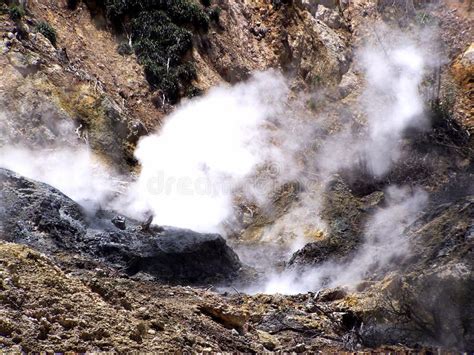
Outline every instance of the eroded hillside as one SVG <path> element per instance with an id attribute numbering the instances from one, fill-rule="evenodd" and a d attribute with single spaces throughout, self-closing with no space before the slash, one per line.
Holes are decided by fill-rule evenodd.
<path id="1" fill-rule="evenodd" d="M 7 351 L 230 351 L 253 352 L 276 351 L 474 351 L 473 256 L 473 72 L 472 2 L 313 1 L 227 0 L 199 1 L 6 1 L 0 1 L 0 349 Z M 205 195 L 181 200 L 173 192 L 156 199 L 146 178 L 159 161 L 173 173 L 212 173 L 214 159 L 231 178 L 232 194 L 221 196 L 216 205 L 226 212 L 219 219 L 221 236 L 207 229 L 206 215 L 215 212 Z M 263 156 L 241 180 L 239 168 L 226 169 L 228 160 Z M 216 152 L 233 153 L 225 144 L 251 137 L 244 145 L 255 148 L 251 155 L 212 155 Z M 157 222 L 167 210 L 178 213 L 178 225 L 167 227 Z M 197 216 L 192 222 L 206 227 L 199 233 L 180 228 L 191 213 Z M 251 122 L 244 130 L 221 131 L 225 122 Z M 193 152 L 207 154 L 206 141 L 211 143 L 212 159 L 192 160 Z M 179 135 L 170 134 L 169 121 L 185 126 Z M 250 119 L 260 119 L 260 110 L 271 118 L 256 126 Z M 185 168 L 196 160 L 199 170 Z M 158 144 L 163 137 L 172 142 L 165 146 Z M 425 64 L 422 71 L 417 65 L 420 57 Z M 377 125 L 378 119 L 393 126 Z M 258 77 L 254 73 L 274 69 Z M 228 180 L 210 180 L 217 185 Z"/>

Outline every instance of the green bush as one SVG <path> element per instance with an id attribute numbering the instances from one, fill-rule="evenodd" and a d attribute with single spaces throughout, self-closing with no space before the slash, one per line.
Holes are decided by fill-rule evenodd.
<path id="1" fill-rule="evenodd" d="M 218 24 L 219 22 L 220 15 L 221 11 L 221 8 L 217 6 L 213 7 L 208 10 L 208 15 L 211 21 Z"/>
<path id="2" fill-rule="evenodd" d="M 57 41 L 57 34 L 55 29 L 48 23 L 43 21 L 39 23 L 36 27 L 37 32 L 38 32 L 42 34 L 50 41 L 52 45 L 56 47 Z"/>
<path id="3" fill-rule="evenodd" d="M 152 12 L 144 12 L 132 21 L 132 39 L 134 43 L 135 50 L 140 60 L 145 65 L 151 61 L 160 66 L 169 67 L 177 66 L 181 63 L 181 59 L 192 47 L 192 34 L 187 30 L 174 24 L 163 11 L 154 11 Z"/>
<path id="4" fill-rule="evenodd" d="M 160 10 L 166 13 L 169 18 L 175 23 L 185 25 L 191 24 L 198 29 L 207 29 L 209 24 L 209 19 L 205 12 L 195 3 L 189 0 L 111 0 L 105 0 L 105 4 L 107 16 L 114 21 L 120 20 L 126 16 L 133 16 L 142 12 L 146 12 L 156 10 Z"/>
<path id="5" fill-rule="evenodd" d="M 18 21 L 22 19 L 25 15 L 25 11 L 23 7 L 19 5 L 14 5 L 9 8 L 9 15 L 10 19 L 14 21 Z"/>
<path id="6" fill-rule="evenodd" d="M 175 102 L 185 93 L 191 82 L 197 76 L 194 64 L 183 59 L 192 48 L 192 32 L 188 29 L 193 28 L 206 31 L 208 29 L 210 20 L 208 14 L 197 4 L 189 0 L 104 0 L 105 9 L 108 17 L 119 30 L 125 28 L 131 32 L 133 47 L 139 61 L 144 67 L 146 77 L 152 88 L 162 90 L 168 100 Z"/>
<path id="7" fill-rule="evenodd" d="M 164 9 L 169 16 L 175 23 L 184 25 L 191 24 L 197 28 L 207 30 L 209 25 L 209 18 L 205 12 L 196 4 L 192 2 L 185 0 L 167 0 Z"/>
<path id="8" fill-rule="evenodd" d="M 104 4 L 105 6 L 107 16 L 112 20 L 119 19 L 123 16 L 124 16 L 127 11 L 131 10 L 134 5 L 136 5 L 137 4 L 132 4 L 132 1 L 110 0 L 105 0 Z"/>

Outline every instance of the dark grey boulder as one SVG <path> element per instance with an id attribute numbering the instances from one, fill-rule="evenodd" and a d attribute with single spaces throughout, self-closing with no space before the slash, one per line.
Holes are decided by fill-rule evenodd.
<path id="1" fill-rule="evenodd" d="M 229 278 L 237 274 L 241 267 L 239 258 L 219 234 L 202 234 L 187 230 L 168 227 L 152 226 L 146 229 L 137 221 L 128 218 L 117 227 L 116 213 L 111 211 L 101 211 L 92 216 L 85 213 L 79 205 L 59 191 L 46 184 L 30 180 L 6 169 L 0 169 L 0 240 L 25 244 L 47 254 L 62 252 L 78 254 L 100 260 L 131 275 L 143 272 L 148 273 L 160 280 L 193 283 L 209 282 Z"/>

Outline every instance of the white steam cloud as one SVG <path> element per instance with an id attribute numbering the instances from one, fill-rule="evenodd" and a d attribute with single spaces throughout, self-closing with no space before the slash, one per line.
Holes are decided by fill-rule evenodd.
<path id="1" fill-rule="evenodd" d="M 97 160 L 87 147 L 53 147 L 46 149 L 35 150 L 23 147 L 8 146 L 0 149 L 0 166 L 16 172 L 26 177 L 46 183 L 56 188 L 80 204 L 88 211 L 92 212 L 106 205 L 108 201 L 112 199 L 119 189 L 118 181 L 114 180 L 106 167 Z"/>
<path id="2" fill-rule="evenodd" d="M 424 108 L 423 99 L 420 89 L 424 76 L 431 65 L 431 60 L 426 60 L 427 53 L 415 40 L 398 32 L 380 28 L 384 35 L 379 39 L 360 49 L 355 58 L 356 67 L 364 75 L 364 88 L 356 108 L 362 108 L 366 118 L 366 131 L 354 132 L 352 128 L 353 121 L 349 122 L 337 133 L 326 138 L 316 152 L 314 169 L 323 182 L 323 188 L 332 178 L 333 174 L 343 169 L 347 170 L 363 167 L 373 176 L 380 177 L 389 172 L 392 165 L 400 159 L 403 135 L 408 128 L 424 129 L 429 123 L 423 112 Z M 426 202 L 428 196 L 420 190 L 411 193 L 404 187 L 392 186 L 386 190 L 387 207 L 380 210 L 368 221 L 365 232 L 365 241 L 351 261 L 342 263 L 327 262 L 317 267 L 273 273 L 264 283 L 250 288 L 248 292 L 285 293 L 296 293 L 315 290 L 324 286 L 353 285 L 362 280 L 368 272 L 386 267 L 395 257 L 409 253 L 408 240 L 403 233 L 404 229 L 412 223 Z M 307 222 L 300 219 L 301 213 L 296 210 L 288 213 L 296 226 Z"/>
<path id="3" fill-rule="evenodd" d="M 366 48 L 361 55 L 363 68 L 366 76 L 367 84 L 365 92 L 363 96 L 364 104 L 368 117 L 370 138 L 365 147 L 369 169 L 376 175 L 380 176 L 388 171 L 393 162 L 397 161 L 400 157 L 399 142 L 405 130 L 412 127 L 419 127 L 427 123 L 423 113 L 424 105 L 419 90 L 419 86 L 424 76 L 425 64 L 422 54 L 418 48 L 410 44 L 406 44 L 402 47 L 394 48 L 388 54 L 379 48 Z"/>
<path id="4" fill-rule="evenodd" d="M 110 168 L 100 161 L 83 141 L 79 139 L 71 122 L 62 119 L 46 116 L 48 128 L 39 126 L 36 132 L 28 132 L 38 139 L 30 141 L 18 133 L 18 129 L 11 127 L 13 123 L 17 124 L 14 117 L 0 112 L 0 167 L 14 171 L 26 177 L 49 184 L 80 204 L 86 211 L 92 214 L 100 208 L 105 208 L 124 187 L 120 181 Z"/>
<path id="5" fill-rule="evenodd" d="M 309 268 L 305 270 L 297 269 L 286 270 L 281 273 L 276 273 L 268 277 L 263 287 L 250 287 L 247 291 L 251 293 L 261 292 L 268 293 L 297 294 L 319 289 L 323 287 L 334 287 L 342 285 L 352 287 L 368 277 L 376 277 L 377 273 L 401 257 L 409 253 L 409 237 L 404 234 L 405 229 L 415 222 L 427 201 L 427 194 L 421 190 L 409 191 L 409 189 L 392 186 L 387 189 L 386 194 L 387 206 L 378 210 L 367 222 L 365 233 L 365 240 L 362 246 L 349 262 L 341 263 L 330 261 L 324 263 L 317 267 Z"/>
<path id="6" fill-rule="evenodd" d="M 388 172 L 392 165 L 400 159 L 401 155 L 400 147 L 404 132 L 410 128 L 424 128 L 429 124 L 424 112 L 423 98 L 420 92 L 420 86 L 428 68 L 429 64 L 424 58 L 428 55 L 412 39 L 397 32 L 393 31 L 385 37 L 383 48 L 380 42 L 376 42 L 364 47 L 358 51 L 355 60 L 356 65 L 363 75 L 365 80 L 363 93 L 359 99 L 359 103 L 363 110 L 367 121 L 367 131 L 362 136 L 354 134 L 349 125 L 339 133 L 329 138 L 323 146 L 317 158 L 317 164 L 325 177 L 343 168 L 350 168 L 356 166 L 363 165 L 375 176 L 382 176 Z"/>
<path id="7" fill-rule="evenodd" d="M 281 75 L 271 71 L 257 74 L 248 82 L 230 87 L 220 87 L 212 89 L 205 97 L 194 100 L 183 105 L 167 119 L 159 132 L 140 141 L 135 154 L 141 165 L 142 169 L 140 176 L 128 195 L 128 214 L 137 215 L 150 212 L 154 215 L 153 224 L 170 225 L 188 228 L 204 232 L 217 231 L 220 224 L 226 219 L 230 217 L 233 210 L 233 192 L 255 171 L 256 167 L 267 161 L 279 160 L 281 153 L 271 141 L 271 122 L 279 113 L 288 93 L 285 81 Z"/>
<path id="8" fill-rule="evenodd" d="M 87 147 L 53 147 L 47 151 L 5 145 L 0 148 L 0 165 L 24 175 L 50 184 L 85 206 L 92 207 L 105 204 L 131 217 L 140 218 L 152 213 L 154 224 L 175 226 L 203 232 L 222 232 L 224 223 L 232 220 L 237 199 L 242 199 L 257 204 L 260 209 L 272 209 L 272 195 L 284 183 L 298 181 L 304 186 L 296 201 L 278 216 L 276 223 L 266 228 L 261 238 L 265 243 L 248 254 L 250 258 L 259 259 L 259 255 L 269 255 L 266 245 L 294 233 L 293 243 L 282 253 L 274 253 L 281 258 L 304 245 L 306 229 L 325 230 L 324 222 L 320 218 L 321 194 L 334 174 L 341 170 L 363 166 L 373 175 L 379 177 L 389 172 L 393 163 L 400 159 L 403 135 L 408 128 L 421 128 L 427 126 L 420 86 L 430 62 L 416 40 L 386 28 L 378 39 L 358 51 L 353 70 L 364 77 L 364 89 L 357 103 L 350 109 L 363 111 L 367 129 L 354 132 L 354 120 L 340 121 L 337 133 L 325 133 L 326 124 L 331 118 L 320 115 L 310 116 L 302 107 L 304 99 L 290 99 L 288 84 L 281 74 L 271 71 L 255 74 L 249 81 L 232 86 L 223 86 L 212 89 L 206 95 L 183 104 L 167 118 L 159 132 L 140 140 L 135 154 L 141 165 L 140 177 L 121 196 L 113 201 L 118 185 L 104 166 L 92 156 Z M 254 287 L 249 291 L 292 293 L 308 291 L 327 285 L 351 283 L 362 279 L 369 270 L 382 269 L 398 255 L 409 252 L 407 239 L 403 232 L 414 220 L 426 201 L 424 192 L 392 187 L 386 191 L 387 206 L 373 215 L 366 226 L 365 241 L 353 260 L 342 264 L 329 263 L 304 271 L 288 271 L 271 275 L 265 284 Z"/>

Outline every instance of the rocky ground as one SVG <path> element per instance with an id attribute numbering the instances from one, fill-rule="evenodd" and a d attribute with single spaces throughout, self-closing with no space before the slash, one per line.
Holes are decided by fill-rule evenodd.
<path id="1" fill-rule="evenodd" d="M 364 222 L 372 212 L 386 204 L 385 188 L 395 183 L 422 186 L 429 194 L 429 204 L 405 232 L 412 240 L 413 252 L 397 261 L 397 266 L 373 271 L 355 290 L 332 288 L 293 296 L 244 294 L 240 287 L 259 277 L 258 271 L 242 263 L 229 245 L 238 249 L 236 243 L 259 243 L 263 229 L 284 219 L 287 208 L 298 202 L 298 193 L 287 185 L 275 199 L 275 215 L 262 216 L 257 212 L 237 237 L 226 241 L 218 235 L 205 235 L 121 217 L 111 210 L 88 215 L 76 202 L 49 186 L 0 168 L 0 350 L 33 352 L 94 351 L 235 351 L 248 352 L 281 351 L 301 352 L 310 351 L 474 351 L 473 259 L 474 221 L 472 80 L 473 76 L 472 16 L 471 2 L 446 1 L 428 7 L 417 3 L 417 21 L 439 20 L 446 61 L 440 72 L 438 110 L 432 110 L 432 130 L 408 135 L 403 142 L 406 155 L 383 179 L 340 172 L 324 192 L 323 217 L 328 223 L 328 232 L 311 231 L 307 244 L 280 267 L 303 268 L 329 260 L 345 260 L 361 245 Z M 31 148 L 75 147 L 86 142 L 103 161 L 124 174 L 140 170 L 132 154 L 138 138 L 160 127 L 161 119 L 175 107 L 160 102 L 160 93 L 150 88 L 135 55 L 120 55 L 116 49 L 124 38 L 109 26 L 100 10 L 101 2 L 83 1 L 71 10 L 66 1 L 29 1 L 21 26 L 9 13 L 9 1 L 0 2 L 0 148 L 20 142 Z M 327 106 L 314 108 L 309 94 L 307 111 L 322 110 L 332 114 L 356 100 L 362 81 L 352 65 L 352 54 L 373 31 L 371 20 L 406 26 L 406 4 L 365 1 L 218 1 L 214 2 L 222 9 L 219 19 L 206 33 L 194 33 L 192 55 L 197 67 L 195 86 L 204 91 L 221 82 L 234 83 L 246 79 L 252 71 L 276 67 L 289 75 L 293 94 L 323 90 Z M 55 45 L 35 29 L 39 21 L 47 21 L 58 31 Z M 327 128 L 337 130 L 337 118 Z"/>
<path id="2" fill-rule="evenodd" d="M 211 286 L 204 288 L 161 285 L 155 282 L 130 278 L 104 265 L 83 260 L 79 257 L 61 256 L 61 268 L 51 259 L 27 247 L 9 243 L 2 243 L 1 269 L 2 313 L 1 321 L 2 347 L 13 351 L 126 351 L 146 349 L 152 351 L 186 350 L 191 351 L 236 351 L 249 352 L 284 349 L 292 351 L 343 349 L 344 345 L 356 344 L 355 340 L 342 337 L 352 325 L 354 316 L 343 306 L 333 306 L 323 300 L 316 302 L 314 294 L 290 297 L 270 296 L 223 295 L 215 293 Z"/>
<path id="3" fill-rule="evenodd" d="M 115 264 L 65 248 L 48 256 L 26 246 L 5 242 L 1 244 L 1 332 L 3 349 L 30 351 L 123 351 L 138 350 L 241 351 L 246 352 L 280 350 L 300 352 L 313 351 L 355 350 L 370 347 L 386 351 L 421 351 L 420 344 L 443 340 L 445 348 L 457 349 L 468 348 L 472 342 L 472 271 L 472 226 L 467 222 L 474 217 L 473 197 L 440 205 L 416 224 L 417 253 L 412 257 L 418 262 L 406 260 L 401 272 L 388 272 L 381 280 L 377 277 L 360 286 L 358 292 L 352 294 L 343 289 L 333 289 L 293 296 L 266 295 L 248 296 L 237 292 L 217 293 L 211 282 L 202 282 L 200 287 L 163 285 L 151 276 L 138 271 L 123 270 Z M 385 343 L 399 344 L 392 346 L 381 346 Z M 399 345 L 401 340 L 410 345 Z"/>

